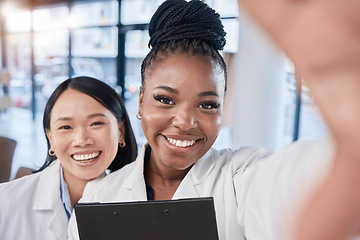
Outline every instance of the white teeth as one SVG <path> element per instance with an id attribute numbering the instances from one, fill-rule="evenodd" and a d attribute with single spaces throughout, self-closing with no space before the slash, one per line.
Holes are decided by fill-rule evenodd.
<path id="1" fill-rule="evenodd" d="M 184 148 L 187 147 L 191 146 L 197 141 L 193 140 L 176 140 L 171 138 L 167 138 L 168 142 L 175 146 Z"/>
<path id="2" fill-rule="evenodd" d="M 89 154 L 73 155 L 73 158 L 77 161 L 88 161 L 93 159 L 99 156 L 100 154 L 100 152 L 94 152 L 90 154 Z"/>

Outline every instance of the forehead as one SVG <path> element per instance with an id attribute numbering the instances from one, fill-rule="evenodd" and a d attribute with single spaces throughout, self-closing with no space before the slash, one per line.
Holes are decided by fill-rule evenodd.
<path id="1" fill-rule="evenodd" d="M 90 96 L 82 92 L 72 89 L 67 89 L 59 96 L 54 105 L 51 111 L 51 120 L 55 117 L 66 117 L 83 116 L 97 112 L 106 113 L 104 112 L 109 111 L 100 103 Z"/>
<path id="2" fill-rule="evenodd" d="M 157 61 L 152 64 L 151 70 L 148 71 L 145 78 L 145 86 L 156 85 L 170 85 L 173 87 L 187 90 L 202 91 L 214 91 L 218 92 L 220 96 L 223 96 L 225 89 L 225 80 L 223 72 L 219 64 L 213 63 L 206 57 L 199 55 L 190 56 L 184 53 L 179 53 L 175 54 L 172 54 L 165 57 L 161 57 L 160 61 Z"/>

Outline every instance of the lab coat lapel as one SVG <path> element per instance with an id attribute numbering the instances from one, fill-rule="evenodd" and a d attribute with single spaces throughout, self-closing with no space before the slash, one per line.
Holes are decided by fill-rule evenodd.
<path id="1" fill-rule="evenodd" d="M 206 188 L 206 181 L 215 163 L 211 149 L 205 155 L 196 162 L 187 174 L 179 186 L 173 197 L 173 199 L 185 198 L 189 198 L 204 197 L 208 191 Z"/>
<path id="2" fill-rule="evenodd" d="M 58 210 L 53 212 L 49 218 L 48 228 L 56 235 L 59 240 L 66 239 L 67 237 L 67 232 L 65 232 L 62 230 L 67 228 L 68 222 L 67 216 L 65 216 L 63 215 L 65 214 L 64 209 Z M 64 208 L 63 205 L 59 205 L 59 207 Z"/>
<path id="3" fill-rule="evenodd" d="M 209 175 L 215 164 L 214 154 L 211 148 L 205 155 L 196 162 L 188 173 L 183 180 L 179 186 L 172 199 L 187 198 L 192 198 L 206 196 L 209 191 L 206 186 L 206 181 Z M 119 199 L 123 199 L 125 195 L 130 198 L 125 200 L 147 200 L 146 191 L 144 176 L 144 160 L 145 150 L 149 143 L 143 145 L 143 147 L 136 160 L 136 166 L 126 175 L 128 176 L 124 181 L 122 186 L 122 191 L 129 190 L 131 191 L 131 194 L 125 194 L 119 190 L 117 197 Z"/>
<path id="4" fill-rule="evenodd" d="M 179 186 L 174 195 L 172 199 L 189 198 L 194 198 L 199 197 L 199 195 L 195 185 L 194 180 L 192 175 L 188 173 L 182 181 Z"/>
<path id="5" fill-rule="evenodd" d="M 124 181 L 122 186 L 122 190 L 119 193 L 117 199 L 123 199 L 125 195 L 128 199 L 124 199 L 126 200 L 133 201 L 146 201 L 147 199 L 145 183 L 144 176 L 144 161 L 145 151 L 148 146 L 148 144 L 144 144 L 135 162 L 135 165 L 127 175 L 127 177 Z M 132 193 L 128 194 L 123 194 L 122 191 L 129 191 Z"/>
<path id="6" fill-rule="evenodd" d="M 35 190 L 35 201 L 33 207 L 33 211 L 38 211 L 42 213 L 44 218 L 44 224 L 47 224 L 49 229 L 53 232 L 58 239 L 67 239 L 67 233 L 62 231 L 68 226 L 68 220 L 62 203 L 60 197 L 60 163 L 56 160 L 42 172 L 40 177 L 38 186 Z"/>

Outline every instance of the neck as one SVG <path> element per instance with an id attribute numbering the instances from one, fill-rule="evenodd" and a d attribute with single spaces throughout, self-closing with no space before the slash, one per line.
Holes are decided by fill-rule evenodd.
<path id="1" fill-rule="evenodd" d="M 189 170 L 190 169 L 182 170 L 175 170 L 171 169 L 161 171 L 161 170 L 154 162 L 150 160 L 148 166 L 146 170 L 145 176 L 148 182 L 154 190 L 154 200 L 171 200 L 176 191 L 178 187 Z"/>
<path id="2" fill-rule="evenodd" d="M 64 179 L 68 187 L 70 197 L 71 205 L 74 206 L 80 199 L 82 197 L 83 191 L 86 185 L 90 180 L 85 180 L 77 178 L 70 174 L 67 174 L 65 170 L 64 172 Z"/>

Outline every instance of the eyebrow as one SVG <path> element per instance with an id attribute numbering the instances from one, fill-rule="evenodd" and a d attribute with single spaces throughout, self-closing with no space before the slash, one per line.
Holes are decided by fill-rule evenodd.
<path id="1" fill-rule="evenodd" d="M 199 97 L 212 96 L 220 97 L 219 94 L 214 91 L 206 91 L 198 94 Z M 161 89 L 177 94 L 179 93 L 179 91 L 175 89 L 168 86 L 159 86 L 153 89 Z"/>
<path id="2" fill-rule="evenodd" d="M 221 97 L 219 95 L 219 94 L 213 91 L 205 91 L 207 92 L 203 92 L 197 95 L 200 97 L 211 96 Z"/>
<path id="3" fill-rule="evenodd" d="M 67 117 L 61 117 L 57 119 L 56 119 L 54 123 L 61 121 L 69 121 L 73 118 Z"/>
<path id="4" fill-rule="evenodd" d="M 57 119 L 56 118 L 55 123 L 61 121 L 70 121 L 74 118 L 68 117 L 61 117 Z M 92 114 L 88 116 L 88 119 L 100 116 L 101 117 L 106 117 L 105 114 L 99 113 L 94 113 L 96 114 Z"/>
<path id="5" fill-rule="evenodd" d="M 162 86 L 164 85 L 153 88 L 155 89 L 162 89 L 173 93 L 178 94 L 179 91 L 173 88 L 166 86 Z"/>

